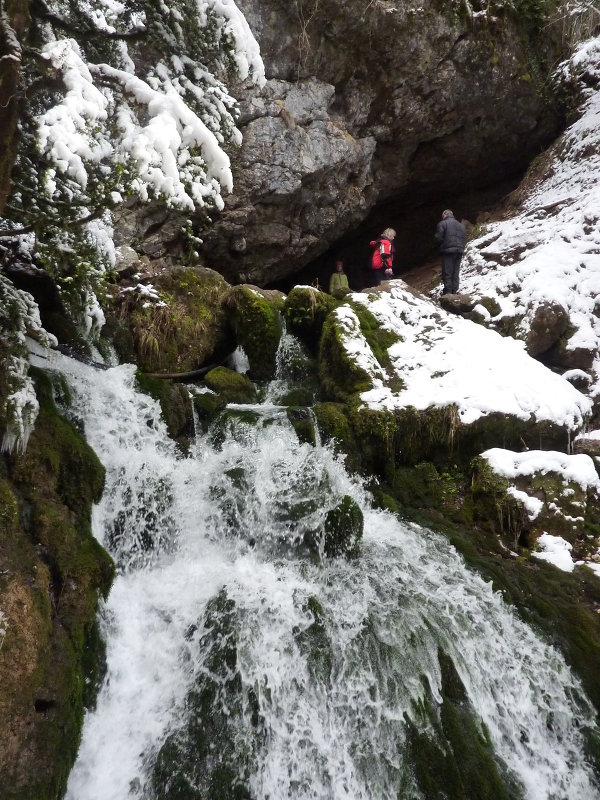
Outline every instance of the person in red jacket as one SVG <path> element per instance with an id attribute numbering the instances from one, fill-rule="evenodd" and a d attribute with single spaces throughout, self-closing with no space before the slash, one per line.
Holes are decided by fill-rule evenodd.
<path id="1" fill-rule="evenodd" d="M 374 285 L 378 285 L 383 281 L 393 278 L 393 265 L 394 247 L 393 242 L 397 233 L 391 228 L 386 228 L 378 239 L 370 242 L 373 252 L 371 262 L 371 267 L 374 283 Z"/>

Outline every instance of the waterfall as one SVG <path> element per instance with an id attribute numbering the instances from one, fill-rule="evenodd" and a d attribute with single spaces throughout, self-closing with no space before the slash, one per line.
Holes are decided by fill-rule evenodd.
<path id="1" fill-rule="evenodd" d="M 585 755 L 585 733 L 595 729 L 594 713 L 562 656 L 523 623 L 490 585 L 468 569 L 444 537 L 371 507 L 369 494 L 329 447 L 299 442 L 283 411 L 273 406 L 229 409 L 184 457 L 168 438 L 156 403 L 134 389 L 134 367 L 125 364 L 102 372 L 57 355 L 54 366 L 68 376 L 87 439 L 107 468 L 106 490 L 93 515 L 94 533 L 116 559 L 119 574 L 100 618 L 107 645 L 107 671 L 95 708 L 86 714 L 80 751 L 69 781 L 68 800 L 160 800 L 172 797 L 250 797 L 256 800 L 381 800 L 424 797 L 414 754 L 439 736 L 447 703 L 448 662 L 465 697 L 456 705 L 473 709 L 475 739 L 489 745 L 509 796 L 533 800 L 598 798 L 598 787 Z M 297 548 L 346 494 L 352 496 L 364 513 L 364 536 L 359 559 L 320 561 Z M 203 766 L 222 778 L 235 769 L 233 794 L 192 792 L 195 756 L 188 751 L 192 735 L 205 751 Z M 176 794 L 176 781 L 188 780 L 188 793 Z M 170 773 L 175 756 L 188 761 Z M 211 713 L 197 716 L 210 699 Z"/>

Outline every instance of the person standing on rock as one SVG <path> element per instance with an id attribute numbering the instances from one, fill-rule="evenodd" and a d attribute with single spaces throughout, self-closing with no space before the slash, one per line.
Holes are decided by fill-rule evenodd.
<path id="1" fill-rule="evenodd" d="M 378 239 L 370 242 L 373 253 L 371 261 L 371 268 L 375 286 L 379 285 L 383 281 L 393 278 L 393 268 L 394 247 L 393 242 L 396 236 L 395 230 L 391 228 L 386 228 Z"/>
<path id="2" fill-rule="evenodd" d="M 441 222 L 437 225 L 435 236 L 438 243 L 442 261 L 443 294 L 455 293 L 459 292 L 459 274 L 462 257 L 466 243 L 467 236 L 465 226 L 454 218 L 452 210 L 447 209 L 443 211 Z"/>
<path id="3" fill-rule="evenodd" d="M 335 263 L 335 271 L 331 274 L 329 284 L 329 293 L 335 297 L 340 298 L 349 292 L 349 288 L 348 279 L 344 271 L 344 265 L 342 260 L 338 259 Z"/>

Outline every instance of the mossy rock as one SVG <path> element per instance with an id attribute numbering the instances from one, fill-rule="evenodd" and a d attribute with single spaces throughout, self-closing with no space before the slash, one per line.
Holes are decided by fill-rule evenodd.
<path id="1" fill-rule="evenodd" d="M 433 510 L 442 511 L 447 515 L 458 520 L 468 521 L 465 517 L 464 496 L 467 480 L 465 476 L 456 466 L 452 465 L 445 469 L 439 469 L 430 462 L 422 462 L 412 467 L 398 466 L 396 470 L 393 485 L 394 496 L 398 498 L 404 507 L 418 508 L 426 512 Z"/>
<path id="2" fill-rule="evenodd" d="M 221 395 L 211 391 L 194 394 L 192 400 L 200 426 L 205 434 L 210 426 L 227 404 L 227 399 Z"/>
<path id="3" fill-rule="evenodd" d="M 319 375 L 326 398 L 335 401 L 345 402 L 353 396 L 369 390 L 373 386 L 372 378 L 366 371 L 361 368 L 346 350 L 343 340 L 344 331 L 340 322 L 332 313 L 324 322 L 319 353 Z"/>
<path id="4" fill-rule="evenodd" d="M 187 694 L 185 705 L 185 718 L 180 727 L 169 735 L 159 751 L 151 775 L 152 786 L 156 796 L 170 800 L 251 800 L 249 777 L 254 772 L 256 755 L 264 735 L 264 723 L 260 713 L 256 693 L 252 687 L 244 687 L 238 664 L 236 605 L 223 590 L 207 606 L 197 647 L 203 651 L 203 666 L 192 689 Z M 189 631 L 190 638 L 195 634 L 195 628 Z"/>
<path id="5" fill-rule="evenodd" d="M 527 517 L 522 503 L 514 497 L 508 493 L 509 481 L 505 478 L 496 474 L 491 467 L 486 458 L 476 457 L 471 462 L 471 472 L 472 476 L 469 493 L 469 502 L 471 506 L 473 519 L 479 526 L 495 535 L 502 536 L 511 547 L 517 547 L 525 526 Z"/>
<path id="6" fill-rule="evenodd" d="M 362 460 L 348 415 L 348 409 L 343 403 L 321 402 L 314 405 L 313 409 L 317 422 L 318 429 L 323 442 L 331 442 L 336 452 L 346 454 L 345 465 L 351 471 L 358 471 Z"/>
<path id="7" fill-rule="evenodd" d="M 358 554 L 360 541 L 362 537 L 364 520 L 362 511 L 356 502 L 349 496 L 345 495 L 337 506 L 329 511 L 326 516 L 324 526 L 324 554 L 329 557 L 354 556 Z"/>
<path id="8" fill-rule="evenodd" d="M 292 333 L 296 335 L 307 344 L 312 352 L 317 351 L 320 340 L 324 322 L 330 312 L 339 304 L 337 300 L 329 295 L 311 287 L 294 287 L 286 297 L 283 308 L 283 314 Z"/>
<path id="9" fill-rule="evenodd" d="M 497 299 L 494 297 L 485 296 L 478 298 L 478 303 L 484 307 L 492 317 L 495 317 L 501 313 L 502 308 Z"/>
<path id="10" fill-rule="evenodd" d="M 309 669 L 315 681 L 322 685 L 330 685 L 334 661 L 334 655 L 330 637 L 327 630 L 322 606 L 317 597 L 311 595 L 307 600 L 303 608 L 306 613 L 312 615 L 313 621 L 307 628 L 294 632 L 294 638 L 301 652 L 305 655 Z"/>
<path id="11" fill-rule="evenodd" d="M 350 302 L 349 304 L 359 319 L 360 329 L 376 359 L 382 368 L 390 370 L 391 366 L 391 361 L 387 351 L 393 345 L 402 340 L 398 334 L 382 327 L 376 318 L 362 303 L 356 302 Z"/>
<path id="12" fill-rule="evenodd" d="M 408 752 L 413 774 L 419 788 L 425 797 L 450 797 L 454 800 L 470 800 L 475 797 L 484 800 L 524 800 L 523 792 L 516 780 L 509 773 L 506 766 L 496 760 L 488 734 L 470 702 L 461 680 L 450 658 L 441 649 L 438 654 L 442 674 L 441 707 L 434 699 L 427 683 L 428 695 L 413 714 L 417 722 L 407 718 L 407 735 Z"/>
<path id="13" fill-rule="evenodd" d="M 314 399 L 314 391 L 309 387 L 296 387 L 285 393 L 277 399 L 278 404 L 286 406 L 300 406 L 311 407 Z"/>
<path id="14" fill-rule="evenodd" d="M 596 612 L 600 606 L 600 582 L 594 574 L 582 567 L 569 574 L 537 559 L 516 558 L 484 529 L 477 524 L 466 527 L 449 526 L 442 518 L 437 518 L 436 529 L 445 533 L 471 568 L 476 570 L 487 580 L 491 581 L 495 591 L 500 591 L 505 602 L 515 607 L 523 620 L 537 630 L 560 651 L 581 680 L 586 694 L 596 708 L 600 712 L 600 671 L 596 668 L 600 660 L 600 615 Z M 600 750 L 595 739 L 595 770 L 600 775 Z M 586 731 L 586 736 L 590 735 L 593 746 L 594 735 Z"/>
<path id="15" fill-rule="evenodd" d="M 398 443 L 399 431 L 398 421 L 392 412 L 373 410 L 356 404 L 348 407 L 348 414 L 356 445 L 356 451 L 362 470 L 383 478 L 392 484 L 399 459 Z"/>
<path id="16" fill-rule="evenodd" d="M 293 427 L 300 442 L 308 443 L 314 446 L 316 443 L 315 426 L 314 419 L 309 409 L 303 407 L 287 408 L 287 417 Z"/>
<path id="17" fill-rule="evenodd" d="M 267 380 L 274 377 L 276 368 L 276 356 L 282 331 L 281 317 L 278 308 L 281 304 L 272 302 L 261 294 L 258 290 L 246 285 L 241 285 L 232 288 L 226 296 L 224 304 L 228 310 L 238 343 L 243 349 L 248 359 L 250 375 L 256 380 Z"/>
<path id="18" fill-rule="evenodd" d="M 218 362 L 233 350 L 235 345 L 228 323 L 226 312 L 222 304 L 230 286 L 218 273 L 204 267 L 175 268 L 155 278 L 155 288 L 161 296 L 162 305 L 156 302 L 148 303 L 147 299 L 132 292 L 122 303 L 118 312 L 129 321 L 137 363 L 144 372 L 182 373 L 196 369 L 213 359 Z M 128 346 L 122 335 L 124 353 Z"/>
<path id="19" fill-rule="evenodd" d="M 53 402 L 51 381 L 39 370 L 32 370 L 41 409 L 25 454 L 0 457 L 0 560 L 5 570 L 0 576 L 0 606 L 8 622 L 0 663 L 0 719 L 0 780 L 4 799 L 61 798 L 77 752 L 85 705 L 91 702 L 97 686 L 102 649 L 96 619 L 99 596 L 107 596 L 114 576 L 114 562 L 91 534 L 91 503 L 99 501 L 105 476 L 102 465 L 72 424 L 58 414 Z"/>
<path id="20" fill-rule="evenodd" d="M 153 378 L 137 369 L 136 374 L 136 384 L 139 389 L 159 401 L 163 418 L 167 426 L 167 430 L 170 437 L 183 444 L 186 438 L 193 436 L 194 430 L 194 424 L 191 399 L 188 389 L 183 385 L 169 380 Z"/>
<path id="21" fill-rule="evenodd" d="M 204 382 L 208 388 L 225 398 L 227 402 L 238 403 L 251 403 L 255 402 L 257 398 L 255 385 L 252 382 L 246 375 L 238 373 L 225 367 L 218 367 L 209 371 L 204 377 Z"/>

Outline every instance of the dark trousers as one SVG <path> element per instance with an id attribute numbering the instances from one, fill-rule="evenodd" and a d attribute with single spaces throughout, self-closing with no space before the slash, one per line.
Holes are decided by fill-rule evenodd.
<path id="1" fill-rule="evenodd" d="M 442 264 L 443 294 L 453 293 L 457 293 L 459 289 L 459 274 L 462 257 L 462 252 L 453 253 L 449 252 L 441 252 Z"/>
<path id="2" fill-rule="evenodd" d="M 384 273 L 386 269 L 382 268 L 380 269 L 371 269 L 372 279 L 371 286 L 377 286 L 381 284 L 385 279 Z"/>

